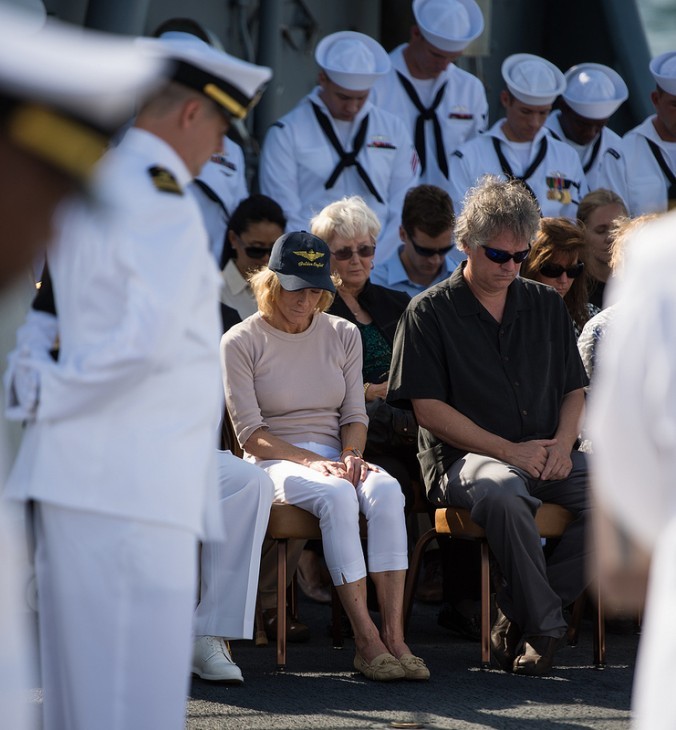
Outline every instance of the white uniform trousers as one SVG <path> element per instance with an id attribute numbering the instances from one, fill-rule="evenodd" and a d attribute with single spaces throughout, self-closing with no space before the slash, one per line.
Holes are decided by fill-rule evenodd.
<path id="1" fill-rule="evenodd" d="M 224 541 L 203 543 L 201 554 L 201 593 L 194 619 L 194 635 L 210 635 L 231 639 L 252 638 L 262 544 L 266 532 L 273 495 L 273 483 L 263 470 L 227 452 L 218 452 L 220 504 L 226 536 Z"/>
<path id="2" fill-rule="evenodd" d="M 296 505 L 319 517 L 326 563 L 334 585 L 354 582 L 366 576 L 366 568 L 359 534 L 359 511 L 365 515 L 368 528 L 368 572 L 380 572 L 406 569 L 408 565 L 406 525 L 404 515 L 404 498 L 399 483 L 384 471 L 369 472 L 367 479 L 354 487 L 347 479 L 325 476 L 314 470 L 289 461 L 277 460 L 265 460 L 257 463 L 271 476 L 275 489 L 275 501 Z M 297 445 L 334 460 L 339 460 L 339 452 L 327 446 L 315 443 L 302 443 Z"/>
<path id="3" fill-rule="evenodd" d="M 26 730 L 33 727 L 34 708 L 30 707 L 28 697 L 30 683 L 34 678 L 34 668 L 29 661 L 33 654 L 31 641 L 33 637 L 28 625 L 29 610 L 26 601 L 28 579 L 26 541 L 23 532 L 23 504 L 0 501 L 0 579 L 0 677 L 0 726 L 15 730 Z"/>
<path id="4" fill-rule="evenodd" d="M 673 660 L 676 643 L 676 631 L 673 618 L 676 595 L 676 519 L 672 519 L 659 538 L 652 559 L 645 615 L 642 627 L 632 700 L 633 718 L 632 727 L 636 730 L 672 730 L 676 725 L 676 713 L 672 699 L 676 678 L 676 671 Z"/>
<path id="5" fill-rule="evenodd" d="M 191 629 L 196 583 L 196 536 L 184 529 L 55 506 L 44 502 L 36 504 L 36 549 L 35 562 L 38 591 L 42 673 L 44 692 L 44 730 L 109 730 L 184 730 L 192 648 Z"/>

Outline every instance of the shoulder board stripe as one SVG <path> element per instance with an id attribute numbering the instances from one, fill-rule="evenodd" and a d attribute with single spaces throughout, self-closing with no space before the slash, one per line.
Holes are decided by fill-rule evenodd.
<path id="1" fill-rule="evenodd" d="M 159 191 L 183 196 L 183 191 L 172 173 L 166 168 L 158 166 L 153 166 L 147 169 L 153 184 Z"/>

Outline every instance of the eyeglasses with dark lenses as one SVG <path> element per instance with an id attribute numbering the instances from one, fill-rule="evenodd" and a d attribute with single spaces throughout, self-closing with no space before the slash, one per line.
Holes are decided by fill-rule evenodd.
<path id="1" fill-rule="evenodd" d="M 445 247 L 437 248 L 428 248 L 420 246 L 411 239 L 411 243 L 414 249 L 418 255 L 428 258 L 438 255 L 442 257 L 448 254 L 452 249 L 453 245 Z"/>
<path id="2" fill-rule="evenodd" d="M 344 247 L 330 253 L 339 261 L 346 261 L 352 258 L 355 253 L 361 258 L 370 258 L 374 256 L 375 250 L 375 245 L 369 244 L 360 244 L 355 250 L 350 247 Z"/>
<path id="3" fill-rule="evenodd" d="M 270 256 L 271 254 L 272 248 L 252 246 L 245 246 L 243 250 L 249 258 L 254 259 L 262 259 Z"/>
<path id="4" fill-rule="evenodd" d="M 539 271 L 541 275 L 547 278 L 557 279 L 565 272 L 568 278 L 572 279 L 578 277 L 584 270 L 584 262 L 579 262 L 571 267 L 565 267 L 561 265 L 551 263 L 540 266 Z"/>
<path id="5" fill-rule="evenodd" d="M 432 248 L 423 247 L 418 244 L 410 233 L 407 233 L 409 239 L 414 249 L 418 255 L 428 258 L 431 258 L 436 255 L 443 256 L 447 255 L 453 248 L 452 244 L 446 247 Z"/>
<path id="6" fill-rule="evenodd" d="M 523 263 L 530 253 L 530 248 L 510 254 L 509 252 L 484 245 L 482 245 L 486 257 L 495 263 L 499 264 L 503 264 L 512 259 L 517 264 Z"/>

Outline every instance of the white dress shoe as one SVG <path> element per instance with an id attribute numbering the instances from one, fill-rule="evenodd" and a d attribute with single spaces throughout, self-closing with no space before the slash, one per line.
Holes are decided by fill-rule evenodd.
<path id="1" fill-rule="evenodd" d="M 218 681 L 236 684 L 243 684 L 243 674 L 231 656 L 228 643 L 223 638 L 205 635 L 196 638 L 194 645 L 192 672 L 204 680 Z"/>

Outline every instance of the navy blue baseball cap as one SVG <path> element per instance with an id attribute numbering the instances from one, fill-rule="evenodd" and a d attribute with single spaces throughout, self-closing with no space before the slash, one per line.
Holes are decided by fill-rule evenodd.
<path id="1" fill-rule="evenodd" d="M 273 246 L 268 264 L 268 268 L 276 273 L 282 287 L 288 291 L 295 291 L 309 288 L 326 290 L 335 294 L 335 287 L 331 278 L 330 269 L 330 250 L 328 246 L 322 239 L 305 231 L 296 231 L 284 234 L 276 240 Z"/>

